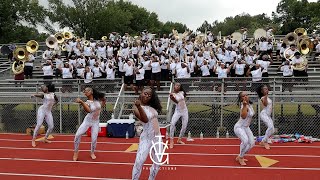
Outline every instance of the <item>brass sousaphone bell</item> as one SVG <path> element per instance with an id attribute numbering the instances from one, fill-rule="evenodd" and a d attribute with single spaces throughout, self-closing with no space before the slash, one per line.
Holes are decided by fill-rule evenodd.
<path id="1" fill-rule="evenodd" d="M 106 36 L 102 36 L 101 40 L 103 41 L 107 41 L 108 37 Z"/>
<path id="2" fill-rule="evenodd" d="M 64 42 L 64 34 L 59 32 L 60 33 L 56 33 L 54 36 L 57 40 L 58 44 L 60 44 Z"/>
<path id="3" fill-rule="evenodd" d="M 47 47 L 54 49 L 54 48 L 58 46 L 58 42 L 57 38 L 53 36 L 49 36 L 46 40 L 46 43 Z"/>
<path id="4" fill-rule="evenodd" d="M 289 45 L 293 44 L 297 44 L 298 39 L 298 35 L 296 33 L 292 32 L 290 33 L 288 33 L 285 37 L 283 41 L 285 44 Z"/>
<path id="5" fill-rule="evenodd" d="M 16 74 L 20 74 L 24 71 L 25 61 L 29 60 L 28 59 L 28 52 L 26 48 L 24 47 L 18 47 L 14 50 L 13 54 L 16 60 L 13 63 L 11 69 L 12 67 L 12 70 L 13 74 L 18 75 Z M 19 63 L 18 64 L 18 65 L 15 64 Z"/>
<path id="6" fill-rule="evenodd" d="M 300 43 L 299 44 L 299 49 L 301 53 L 302 54 L 304 55 L 309 54 L 310 50 L 310 48 L 309 48 L 311 43 L 312 43 L 310 39 L 309 38 L 307 39 L 302 39 Z"/>
<path id="7" fill-rule="evenodd" d="M 73 34 L 72 33 L 67 31 L 68 32 L 63 32 L 63 35 L 65 39 L 72 39 L 73 38 Z"/>
<path id="8" fill-rule="evenodd" d="M 294 31 L 294 33 L 298 35 L 298 36 L 307 35 L 307 31 L 303 28 L 296 28 Z"/>
<path id="9" fill-rule="evenodd" d="M 34 53 L 38 50 L 39 46 L 40 45 L 36 42 L 38 41 L 32 40 L 31 40 L 27 42 L 26 46 L 26 50 L 30 53 Z"/>

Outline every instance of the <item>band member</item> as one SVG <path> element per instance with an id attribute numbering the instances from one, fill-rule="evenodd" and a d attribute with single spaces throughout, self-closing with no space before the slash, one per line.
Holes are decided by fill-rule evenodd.
<path id="1" fill-rule="evenodd" d="M 148 156 L 153 143 L 160 140 L 155 136 L 160 136 L 160 129 L 157 118 L 158 114 L 162 109 L 160 101 L 155 91 L 149 87 L 146 87 L 141 93 L 138 100 L 135 101 L 135 107 L 134 111 L 135 115 L 143 124 L 143 132 L 141 133 L 138 151 L 137 151 L 135 163 L 133 167 L 132 174 L 132 180 L 138 180 L 140 177 L 143 165 L 146 160 Z M 160 166 L 154 162 L 150 170 L 149 180 L 154 180 L 159 170 Z M 152 159 L 155 160 L 159 159 L 155 155 L 155 151 L 154 149 L 151 151 Z"/>
<path id="2" fill-rule="evenodd" d="M 84 91 L 84 95 L 87 97 L 87 101 L 85 102 L 79 98 L 76 99 L 75 102 L 81 104 L 86 112 L 88 113 L 85 117 L 82 124 L 81 124 L 76 133 L 74 140 L 74 151 L 73 160 L 77 162 L 79 152 L 78 152 L 81 139 L 81 136 L 87 131 L 90 126 L 91 128 L 91 153 L 90 155 L 92 159 L 96 159 L 94 152 L 96 148 L 97 139 L 98 135 L 99 127 L 99 123 L 100 113 L 106 102 L 105 95 L 105 94 L 98 91 L 92 88 L 87 87 Z"/>
<path id="3" fill-rule="evenodd" d="M 234 131 L 237 136 L 241 141 L 240 148 L 240 153 L 236 159 L 239 163 L 239 164 L 244 166 L 246 165 L 245 161 L 247 161 L 244 157 L 245 153 L 247 153 L 254 145 L 254 137 L 252 132 L 249 126 L 250 126 L 254 112 L 252 105 L 252 103 L 249 99 L 249 96 L 244 92 L 240 92 L 238 96 L 238 104 L 239 102 L 241 108 L 240 113 L 240 118 L 234 127 Z"/>
<path id="4" fill-rule="evenodd" d="M 36 143 L 35 141 L 38 134 L 39 129 L 43 123 L 44 119 L 46 120 L 48 127 L 45 137 L 44 142 L 47 143 L 51 143 L 48 139 L 48 138 L 54 127 L 53 121 L 52 110 L 53 105 L 57 103 L 58 101 L 58 99 L 56 95 L 54 94 L 55 90 L 55 86 L 53 84 L 49 84 L 41 86 L 41 90 L 42 90 L 44 94 L 36 94 L 31 96 L 41 98 L 43 99 L 43 105 L 42 105 L 38 108 L 37 117 L 37 122 L 36 126 L 34 130 L 32 142 L 32 146 L 35 147 L 36 147 Z"/>
<path id="5" fill-rule="evenodd" d="M 177 122 L 180 118 L 181 116 L 182 122 L 182 126 L 179 137 L 177 141 L 177 143 L 181 144 L 185 144 L 181 139 L 185 133 L 187 127 L 188 121 L 188 111 L 185 100 L 186 94 L 185 90 L 183 88 L 180 83 L 175 83 L 174 88 L 174 93 L 172 93 L 170 94 L 170 98 L 176 105 L 175 111 L 172 117 L 170 129 L 170 148 L 173 148 L 174 144 L 174 138 L 175 126 Z"/>
<path id="6" fill-rule="evenodd" d="M 260 143 L 260 145 L 265 147 L 265 149 L 270 149 L 270 145 L 268 143 L 269 138 L 274 132 L 274 126 L 272 118 L 271 120 L 272 106 L 272 101 L 268 96 L 269 90 L 267 86 L 265 85 L 261 85 L 263 86 L 258 87 L 257 92 L 258 95 L 261 100 L 264 107 L 260 114 L 259 114 L 261 119 L 265 124 L 267 127 L 264 137 Z"/>

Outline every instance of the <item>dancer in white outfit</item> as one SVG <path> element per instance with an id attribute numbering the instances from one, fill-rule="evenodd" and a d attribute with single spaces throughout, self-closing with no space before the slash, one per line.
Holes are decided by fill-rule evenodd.
<path id="1" fill-rule="evenodd" d="M 81 136 L 87 131 L 90 126 L 91 128 L 91 153 L 90 155 L 92 159 L 96 159 L 96 157 L 94 153 L 96 146 L 99 128 L 99 121 L 100 113 L 106 102 L 105 95 L 104 93 L 99 92 L 93 88 L 87 87 L 84 91 L 85 96 L 89 99 L 85 102 L 78 98 L 74 102 L 80 103 L 88 114 L 85 116 L 84 120 L 78 129 L 75 136 L 74 141 L 74 151 L 73 160 L 77 162 L 79 151 L 79 147 L 81 140 Z"/>
<path id="2" fill-rule="evenodd" d="M 177 143 L 181 144 L 185 144 L 181 139 L 184 135 L 187 127 L 188 121 L 188 111 L 185 100 L 186 96 L 186 93 L 180 83 L 175 83 L 174 88 L 174 93 L 171 93 L 170 95 L 170 99 L 176 104 L 175 111 L 172 117 L 170 129 L 170 148 L 173 148 L 174 144 L 174 140 L 175 126 L 180 117 L 181 117 L 182 121 L 182 125 L 179 137 L 177 141 Z"/>
<path id="3" fill-rule="evenodd" d="M 239 101 L 241 107 L 240 114 L 240 118 L 234 127 L 234 131 L 237 136 L 241 141 L 240 148 L 240 154 L 237 156 L 236 161 L 238 161 L 240 165 L 244 166 L 247 164 L 244 162 L 248 160 L 244 159 L 244 155 L 254 146 L 254 137 L 252 132 L 249 126 L 250 126 L 254 112 L 252 105 L 251 106 L 252 102 L 249 100 L 249 96 L 244 92 L 240 92 L 238 96 L 238 103 Z"/>
<path id="4" fill-rule="evenodd" d="M 257 89 L 257 93 L 262 102 L 262 103 L 264 107 L 262 111 L 260 113 L 260 119 L 264 122 L 267 127 L 264 137 L 260 143 L 260 145 L 265 147 L 265 149 L 270 149 L 270 145 L 268 143 L 269 138 L 274 132 L 274 126 L 273 121 L 271 117 L 272 109 L 272 101 L 268 96 L 269 91 L 267 86 L 266 85 L 262 85 Z"/>
<path id="5" fill-rule="evenodd" d="M 43 105 L 42 105 L 38 108 L 37 117 L 37 124 L 34 130 L 32 142 L 32 146 L 35 147 L 36 147 L 36 143 L 35 141 L 38 134 L 39 129 L 43 123 L 44 119 L 46 120 L 48 126 L 44 141 L 43 142 L 47 143 L 51 143 L 48 139 L 49 136 L 52 131 L 54 126 L 53 122 L 52 109 L 53 105 L 57 103 L 58 101 L 58 99 L 54 93 L 55 91 L 55 87 L 53 84 L 50 84 L 46 85 L 42 85 L 41 88 L 44 94 L 36 94 L 31 96 L 41 98 L 43 99 Z"/>
<path id="6" fill-rule="evenodd" d="M 158 120 L 157 118 L 158 114 L 162 109 L 161 104 L 157 95 L 155 91 L 149 87 L 146 87 L 141 93 L 139 100 L 135 100 L 135 107 L 134 111 L 135 115 L 139 120 L 143 122 L 143 132 L 141 133 L 138 151 L 137 151 L 135 163 L 133 167 L 132 174 L 132 180 L 138 180 L 140 177 L 144 162 L 145 162 L 149 154 L 151 147 L 152 149 L 153 142 L 159 142 L 159 138 L 155 137 L 161 135 Z M 159 170 L 160 166 L 159 164 L 153 163 L 152 167 L 151 167 L 149 176 L 149 180 L 154 180 Z M 151 151 L 152 159 L 157 160 L 154 149 Z"/>

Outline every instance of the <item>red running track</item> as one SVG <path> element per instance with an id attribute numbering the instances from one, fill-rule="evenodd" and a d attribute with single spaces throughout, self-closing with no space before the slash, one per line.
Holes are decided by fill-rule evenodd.
<path id="1" fill-rule="evenodd" d="M 234 179 L 266 179 L 270 180 L 279 179 L 319 179 L 320 175 L 320 143 L 306 144 L 291 143 L 279 144 L 272 144 L 271 150 L 266 150 L 259 146 L 255 146 L 249 153 L 247 157 L 249 161 L 246 167 L 240 167 L 234 159 L 238 154 L 240 141 L 236 139 L 207 139 L 203 140 L 195 139 L 195 142 L 189 142 L 185 145 L 176 145 L 174 149 L 168 149 L 170 165 L 162 166 L 158 174 L 157 179 Z M 54 136 L 51 144 L 46 144 L 39 142 L 36 148 L 31 147 L 31 136 L 19 134 L 0 134 L 0 179 L 11 179 L 15 180 L 26 179 L 104 179 L 108 178 L 115 179 L 130 179 L 132 168 L 135 158 L 135 152 L 123 152 L 133 143 L 138 143 L 138 138 L 128 139 L 130 140 L 123 139 L 99 137 L 97 148 L 97 160 L 91 160 L 89 155 L 90 151 L 90 137 L 83 136 L 80 148 L 79 161 L 75 162 L 72 161 L 73 149 L 73 136 L 59 135 Z M 280 161 L 268 168 L 262 168 L 254 156 L 259 155 Z M 147 179 L 151 161 L 148 157 L 140 179 Z"/>

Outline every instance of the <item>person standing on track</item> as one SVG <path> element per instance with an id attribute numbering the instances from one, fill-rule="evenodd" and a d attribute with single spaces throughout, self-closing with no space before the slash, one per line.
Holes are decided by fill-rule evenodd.
<path id="1" fill-rule="evenodd" d="M 106 102 L 105 95 L 105 94 L 98 91 L 92 88 L 88 87 L 86 87 L 84 91 L 84 95 L 87 97 L 87 101 L 85 102 L 79 98 L 76 99 L 75 102 L 81 104 L 86 112 L 88 113 L 85 117 L 83 122 L 78 129 L 75 136 L 74 141 L 74 151 L 73 160 L 77 162 L 79 151 L 79 147 L 81 140 L 81 136 L 87 131 L 90 126 L 91 128 L 91 153 L 90 155 L 93 160 L 97 158 L 96 157 L 94 153 L 96 146 L 99 128 L 99 123 L 100 113 Z"/>
<path id="2" fill-rule="evenodd" d="M 160 136 L 160 129 L 157 116 L 159 111 L 160 113 L 162 109 L 160 101 L 154 89 L 149 87 L 145 87 L 141 93 L 138 100 L 135 101 L 135 105 L 134 112 L 135 116 L 141 121 L 143 122 L 143 132 L 141 133 L 139 145 L 134 166 L 132 172 L 132 180 L 138 180 L 140 177 L 144 162 L 145 162 L 150 152 L 154 161 L 158 159 L 155 154 L 155 150 L 150 150 L 153 146 L 153 142 L 158 142 L 159 138 L 155 136 Z M 154 162 L 150 170 L 149 180 L 154 180 L 160 168 L 160 165 Z"/>
<path id="3" fill-rule="evenodd" d="M 176 104 L 175 111 L 172 117 L 170 129 L 170 148 L 173 148 L 174 144 L 174 140 L 175 126 L 180 117 L 181 117 L 182 121 L 182 126 L 179 137 L 177 141 L 177 143 L 181 144 L 185 144 L 181 139 L 184 135 L 187 127 L 188 121 L 188 111 L 185 100 L 186 96 L 186 93 L 180 83 L 175 83 L 174 88 L 174 93 L 171 93 L 170 95 L 170 99 Z"/>
<path id="4" fill-rule="evenodd" d="M 51 143 L 48 139 L 48 138 L 54 127 L 52 112 L 51 113 L 53 105 L 57 103 L 58 102 L 58 98 L 57 97 L 54 93 L 55 92 L 55 88 L 54 84 L 47 84 L 41 86 L 41 90 L 42 90 L 44 94 L 36 94 L 31 96 L 31 97 L 35 97 L 42 98 L 43 100 L 43 105 L 42 105 L 38 108 L 37 117 L 37 123 L 33 133 L 32 144 L 33 147 L 36 147 L 36 143 L 35 141 L 38 134 L 39 129 L 43 123 L 44 119 L 46 120 L 48 127 L 45 137 L 44 141 L 43 142 L 47 143 Z"/>
<path id="5" fill-rule="evenodd" d="M 272 101 L 268 96 L 269 90 L 267 86 L 266 85 L 262 85 L 257 89 L 257 93 L 264 107 L 262 111 L 260 113 L 260 117 L 267 127 L 264 137 L 260 143 L 260 145 L 265 147 L 265 149 L 270 149 L 270 146 L 268 142 L 269 138 L 274 132 L 274 126 L 273 121 L 271 117 L 272 109 Z"/>
<path id="6" fill-rule="evenodd" d="M 234 127 L 234 131 L 237 136 L 241 141 L 240 148 L 240 154 L 237 156 L 236 161 L 238 161 L 240 165 L 244 166 L 246 165 L 245 161 L 247 161 L 244 157 L 245 153 L 246 153 L 253 147 L 255 143 L 253 134 L 249 126 L 250 126 L 254 112 L 252 105 L 252 103 L 249 99 L 249 96 L 244 92 L 240 92 L 238 96 L 238 104 L 239 102 L 241 108 L 240 113 L 240 117 L 238 121 L 235 125 Z"/>

